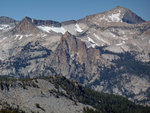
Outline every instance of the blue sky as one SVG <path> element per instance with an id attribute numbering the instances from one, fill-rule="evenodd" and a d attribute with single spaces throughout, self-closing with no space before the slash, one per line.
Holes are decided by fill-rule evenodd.
<path id="1" fill-rule="evenodd" d="M 122 6 L 128 8 L 144 19 L 146 20 L 150 20 L 150 0 L 0 0 L 0 16 L 7 16 L 15 19 L 20 20 L 26 16 L 27 16 L 38 19 L 47 19 L 59 21 L 63 21 L 73 19 L 79 19 L 84 17 L 88 15 L 95 14 L 97 13 L 106 11 L 111 9 L 119 5 L 120 6 Z"/>

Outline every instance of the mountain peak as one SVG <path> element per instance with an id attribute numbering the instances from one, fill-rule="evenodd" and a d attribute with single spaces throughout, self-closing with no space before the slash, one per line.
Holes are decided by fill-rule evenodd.
<path id="1" fill-rule="evenodd" d="M 108 11 L 109 12 L 110 11 L 114 12 L 119 10 L 120 12 L 124 13 L 129 12 L 133 12 L 129 9 L 121 6 L 116 6 L 116 7 Z"/>
<path id="2" fill-rule="evenodd" d="M 32 19 L 30 17 L 26 16 L 22 19 L 25 20 L 32 22 L 31 21 Z"/>
<path id="3" fill-rule="evenodd" d="M 22 23 L 26 23 L 27 24 L 32 23 L 31 19 L 32 20 L 31 18 L 26 16 L 26 17 L 23 18 L 21 22 Z"/>
<path id="4" fill-rule="evenodd" d="M 0 24 L 4 24 L 17 23 L 17 21 L 11 18 L 4 16 L 0 16 Z"/>
<path id="5" fill-rule="evenodd" d="M 65 37 L 69 37 L 73 35 L 67 31 L 66 31 L 64 35 Z"/>
<path id="6" fill-rule="evenodd" d="M 124 8 L 121 6 L 116 6 L 116 8 Z"/>
<path id="7" fill-rule="evenodd" d="M 39 33 L 37 32 L 40 31 L 36 28 L 32 22 L 32 19 L 30 17 L 26 17 L 13 29 L 13 33 L 27 34 Z"/>
<path id="8" fill-rule="evenodd" d="M 105 12 L 101 13 L 100 13 L 93 15 L 88 16 L 81 20 L 79 20 L 87 23 L 90 24 L 92 23 L 100 25 L 103 24 L 105 25 L 109 23 L 113 23 L 115 22 L 120 23 L 125 22 L 123 23 L 134 24 L 138 24 L 144 22 L 145 22 L 142 18 L 137 15 L 130 10 L 126 8 L 119 6 L 115 7 L 115 8 Z"/>
<path id="9" fill-rule="evenodd" d="M 130 10 L 126 8 L 121 6 L 117 6 L 113 9 L 121 9 Z"/>
<path id="10" fill-rule="evenodd" d="M 141 23 L 146 21 L 144 20 L 129 9 L 119 6 L 115 7 L 114 9 L 110 10 L 110 12 L 115 13 L 115 12 L 119 12 L 120 13 L 120 17 L 121 21 L 127 23 L 132 24 L 136 24 Z"/>

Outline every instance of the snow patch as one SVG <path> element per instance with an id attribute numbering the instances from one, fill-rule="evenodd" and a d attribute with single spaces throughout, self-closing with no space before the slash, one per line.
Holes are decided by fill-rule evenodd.
<path id="1" fill-rule="evenodd" d="M 22 34 L 19 39 L 20 41 L 23 37 L 23 36 Z"/>
<path id="2" fill-rule="evenodd" d="M 15 37 L 15 41 L 17 39 L 21 40 L 23 37 L 23 35 L 16 35 Z"/>
<path id="3" fill-rule="evenodd" d="M 49 31 L 55 31 L 53 32 L 65 34 L 66 30 L 62 27 L 55 27 L 51 26 L 53 27 L 49 26 L 37 26 L 38 28 L 49 33 L 51 32 Z"/>
<path id="4" fill-rule="evenodd" d="M 116 44 L 116 46 L 120 46 L 126 43 L 125 42 L 124 40 L 122 43 Z"/>
<path id="5" fill-rule="evenodd" d="M 8 25 L 3 25 L 5 24 L 1 25 L 1 27 L 6 28 L 10 26 Z"/>
<path id="6" fill-rule="evenodd" d="M 32 19 L 32 24 L 34 21 L 34 19 Z"/>
<path id="7" fill-rule="evenodd" d="M 104 15 L 101 19 L 100 17 L 100 21 L 104 20 L 108 22 L 110 22 L 108 18 Z"/>
<path id="8" fill-rule="evenodd" d="M 104 40 L 94 33 L 94 36 L 99 40 L 106 44 L 110 45 L 110 43 Z"/>
<path id="9" fill-rule="evenodd" d="M 34 34 L 27 34 L 29 35 L 24 35 L 25 37 L 29 37 L 33 35 Z"/>
<path id="10" fill-rule="evenodd" d="M 88 40 L 93 48 L 95 48 L 95 46 L 99 46 L 94 40 L 89 37 L 88 36 Z"/>
<path id="11" fill-rule="evenodd" d="M 30 34 L 24 35 L 18 34 L 16 35 L 15 36 L 15 40 L 19 39 L 20 40 L 24 37 L 29 37 L 33 35 L 34 34 Z"/>
<path id="12" fill-rule="evenodd" d="M 92 42 L 90 43 L 95 43 L 94 40 L 89 37 L 88 36 L 88 41 Z"/>
<path id="13" fill-rule="evenodd" d="M 15 41 L 17 39 L 19 35 L 16 35 L 15 37 Z"/>
<path id="14" fill-rule="evenodd" d="M 8 37 L 4 37 L 3 40 L 4 40 Z"/>
<path id="15" fill-rule="evenodd" d="M 120 16 L 121 15 L 119 11 L 119 13 L 113 14 L 108 17 L 112 20 L 110 21 L 116 22 L 120 22 L 121 21 Z"/>
<path id="16" fill-rule="evenodd" d="M 101 19 L 100 17 L 100 21 L 103 20 L 107 21 L 108 22 L 122 22 L 121 17 L 120 19 L 121 13 L 121 11 L 119 9 L 117 13 L 110 14 L 112 15 L 106 15 L 108 16 L 104 15 Z"/>
<path id="17" fill-rule="evenodd" d="M 7 30 L 13 28 L 11 26 L 6 24 L 2 24 L 1 26 L 0 24 L 0 30 Z"/>
<path id="18" fill-rule="evenodd" d="M 111 34 L 113 38 L 114 37 L 115 39 L 116 35 L 110 32 L 110 36 Z"/>
<path id="19" fill-rule="evenodd" d="M 74 29 L 78 32 L 82 32 L 83 31 L 78 24 L 75 25 L 76 29 Z"/>
<path id="20" fill-rule="evenodd" d="M 0 43 L 4 41 L 7 37 L 4 37 L 1 41 L 0 39 Z"/>
<path id="21" fill-rule="evenodd" d="M 0 57 L 0 60 L 3 61 L 4 59 Z"/>
<path id="22" fill-rule="evenodd" d="M 99 41 L 100 39 L 100 37 L 94 33 L 94 35 Z"/>
<path id="23" fill-rule="evenodd" d="M 42 37 L 46 37 L 47 35 L 48 34 L 43 34 Z"/>

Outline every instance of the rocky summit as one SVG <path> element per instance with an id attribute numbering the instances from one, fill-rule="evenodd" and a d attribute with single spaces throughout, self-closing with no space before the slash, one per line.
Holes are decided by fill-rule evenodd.
<path id="1" fill-rule="evenodd" d="M 144 20 L 140 17 L 130 10 L 119 6 L 111 10 L 105 12 L 87 16 L 79 20 L 73 20 L 62 22 L 58 22 L 50 20 L 39 20 L 28 17 L 25 17 L 22 21 L 17 21 L 7 17 L 0 17 L 0 73 L 1 77 L 14 78 L 32 78 L 48 76 L 59 76 L 61 75 L 69 79 L 74 80 L 85 86 L 97 91 L 111 94 L 120 95 L 125 97 L 137 104 L 145 105 L 150 106 L 150 36 L 150 22 Z M 80 104 L 77 109 L 72 109 L 73 111 L 82 109 L 84 105 Z M 63 100 L 57 100 L 61 102 Z M 73 103 L 66 100 L 69 103 Z"/>

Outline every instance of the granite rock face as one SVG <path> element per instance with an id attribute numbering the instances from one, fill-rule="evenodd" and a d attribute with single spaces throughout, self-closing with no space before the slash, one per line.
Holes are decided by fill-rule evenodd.
<path id="1" fill-rule="evenodd" d="M 45 113 L 53 113 L 51 112 L 60 113 L 83 113 L 83 108 L 86 107 L 92 108 L 91 106 L 87 105 L 84 104 L 80 102 L 70 94 L 68 94 L 68 91 L 62 87 L 61 86 L 57 87 L 56 88 L 56 84 L 52 83 L 56 81 L 55 79 L 62 79 L 60 78 L 56 78 L 52 77 L 54 78 L 40 79 L 30 79 L 14 80 L 10 81 L 12 80 L 5 81 L 5 80 L 0 82 L 0 109 L 2 108 L 6 108 L 10 106 L 13 108 L 17 108 L 28 113 L 34 112 Z M 76 88 L 75 86 L 74 89 L 78 89 L 79 86 L 76 84 Z M 76 83 L 72 82 L 71 85 Z"/>

